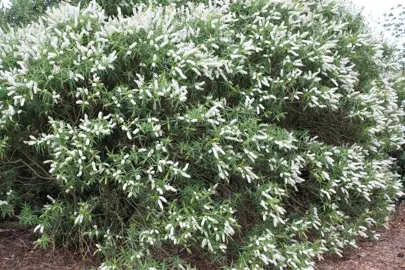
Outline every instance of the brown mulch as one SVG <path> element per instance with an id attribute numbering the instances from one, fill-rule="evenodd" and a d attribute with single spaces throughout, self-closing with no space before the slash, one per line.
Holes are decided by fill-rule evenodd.
<path id="1" fill-rule="evenodd" d="M 33 243 L 36 239 L 31 230 L 30 231 L 17 229 L 18 230 L 0 229 L 0 270 L 76 270 L 89 269 L 98 265 L 96 258 L 88 258 L 84 260 L 83 257 L 67 250 L 59 249 L 49 249 L 33 248 Z"/>
<path id="2" fill-rule="evenodd" d="M 381 230 L 380 232 L 382 235 L 379 241 L 375 242 L 367 241 L 362 241 L 358 243 L 359 248 L 347 250 L 343 253 L 343 257 L 333 256 L 325 257 L 325 260 L 317 264 L 316 270 L 405 270 L 405 203 L 398 207 L 398 210 L 389 224 L 388 230 Z"/>

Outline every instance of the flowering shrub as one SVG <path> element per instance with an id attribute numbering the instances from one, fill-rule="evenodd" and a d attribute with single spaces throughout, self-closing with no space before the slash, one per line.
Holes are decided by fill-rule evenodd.
<path id="1" fill-rule="evenodd" d="M 397 197 L 402 194 L 398 175 L 392 171 L 393 160 L 388 153 L 401 147 L 404 141 L 401 120 L 403 113 L 397 93 L 401 81 L 385 45 L 366 33 L 361 17 L 354 16 L 333 1 L 321 1 L 216 0 L 195 2 L 135 4 L 132 16 L 107 17 L 96 1 L 84 7 L 66 4 L 53 8 L 37 21 L 22 28 L 0 32 L 0 116 L 2 163 L 5 171 L 12 175 L 0 187 L 5 192 L 13 188 L 14 206 L 23 223 L 35 225 L 35 231 L 41 234 L 36 245 L 44 246 L 54 241 L 88 250 L 94 247 L 103 257 L 102 269 L 158 269 L 169 267 L 184 269 L 195 267 L 196 256 L 224 269 L 307 268 L 326 252 L 340 253 L 345 246 L 355 246 L 356 237 L 377 237 L 373 227 L 386 221 Z M 0 192 L 1 205 L 10 205 Z"/>
<path id="2" fill-rule="evenodd" d="M 395 45 L 395 54 L 397 58 L 397 62 L 401 65 L 400 71 L 404 77 L 405 73 L 405 42 L 404 38 L 405 34 L 405 5 L 399 4 L 394 7 L 391 7 L 390 12 L 385 14 L 380 23 L 384 28 L 393 41 L 392 41 Z M 397 164 L 396 162 L 397 170 L 402 178 L 402 183 L 405 184 L 405 153 L 403 149 L 396 151 L 392 154 L 396 158 Z M 405 82 L 402 80 L 402 86 L 398 86 L 403 89 L 397 93 L 401 101 L 403 100 L 405 94 L 403 90 L 405 88 Z"/>

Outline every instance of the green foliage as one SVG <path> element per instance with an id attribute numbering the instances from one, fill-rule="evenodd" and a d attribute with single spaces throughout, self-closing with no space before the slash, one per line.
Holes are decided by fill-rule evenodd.
<path id="1" fill-rule="evenodd" d="M 51 8 L 44 16 L 24 27 L 8 29 L 0 32 L 0 116 L 2 172 L 8 175 L 0 181 L 0 204 L 12 206 L 23 224 L 32 225 L 41 236 L 35 244 L 42 247 L 57 243 L 87 251 L 96 248 L 103 260 L 102 269 L 192 268 L 196 257 L 226 269 L 307 268 L 313 266 L 315 259 L 328 252 L 341 253 L 344 246 L 354 246 L 358 237 L 377 237 L 374 227 L 387 221 L 402 188 L 398 175 L 393 172 L 394 160 L 388 154 L 401 148 L 404 141 L 403 135 L 401 99 L 402 80 L 388 47 L 369 34 L 361 16 L 352 14 L 336 3 L 317 1 L 270 2 L 266 0 L 238 1 L 215 1 L 135 3 L 115 12 L 104 2 L 107 12 L 95 1 L 77 6 L 66 4 Z M 16 198 L 4 196 L 11 189 Z"/>
<path id="2" fill-rule="evenodd" d="M 9 25 L 14 26 L 23 25 L 28 23 L 36 19 L 45 12 L 45 10 L 49 7 L 59 3 L 59 0 L 34 0 L 36 1 L 28 0 L 12 0 L 11 3 L 10 8 L 0 10 L 0 26 L 4 26 Z"/>

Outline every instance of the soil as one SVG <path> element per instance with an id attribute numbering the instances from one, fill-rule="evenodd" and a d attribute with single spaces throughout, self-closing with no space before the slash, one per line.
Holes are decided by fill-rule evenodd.
<path id="1" fill-rule="evenodd" d="M 80 255 L 64 249 L 48 249 L 34 248 L 33 242 L 38 238 L 32 234 L 32 230 L 16 229 L 5 228 L 0 227 L 0 270 L 73 270 L 90 269 L 93 267 L 98 265 L 96 258 L 91 258 L 83 259 Z"/>
<path id="2" fill-rule="evenodd" d="M 316 270 L 405 270 L 405 205 L 403 202 L 398 208 L 398 210 L 391 221 L 388 225 L 388 229 L 381 229 L 379 233 L 383 234 L 377 242 L 365 241 L 360 241 L 358 244 L 359 248 L 346 250 L 343 254 L 343 257 L 333 256 L 325 257 L 325 260 L 317 264 Z"/>
<path id="3" fill-rule="evenodd" d="M 327 256 L 324 261 L 317 263 L 315 270 L 405 270 L 405 204 L 402 204 L 398 209 L 392 220 L 388 225 L 388 230 L 385 229 L 380 231 L 382 235 L 378 242 L 362 241 L 358 243 L 359 248 L 346 250 L 343 254 L 343 257 L 333 256 Z M 28 230 L 21 228 L 6 229 L 0 226 L 0 270 L 76 270 L 96 268 L 99 264 L 96 258 L 89 258 L 83 259 L 83 257 L 70 251 L 61 249 L 33 249 L 33 243 L 36 238 L 32 233 L 32 230 Z M 200 265 L 198 269 L 210 269 L 205 266 Z"/>

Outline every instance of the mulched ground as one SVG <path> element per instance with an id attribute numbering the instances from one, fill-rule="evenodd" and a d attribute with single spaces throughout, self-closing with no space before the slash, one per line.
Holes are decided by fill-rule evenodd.
<path id="1" fill-rule="evenodd" d="M 0 229 L 0 270 L 74 270 L 89 269 L 93 266 L 97 266 L 96 260 L 90 258 L 83 260 L 79 254 L 75 254 L 66 250 L 56 249 L 49 249 L 45 250 L 40 248 L 34 249 L 33 247 L 33 243 L 36 239 L 36 237 L 32 235 L 32 231 L 22 230 Z"/>
<path id="2" fill-rule="evenodd" d="M 382 236 L 378 242 L 363 241 L 358 244 L 359 248 L 345 251 L 342 258 L 335 256 L 329 256 L 323 261 L 316 265 L 316 270 L 405 270 L 405 203 L 397 209 L 399 210 L 389 225 L 389 230 L 381 230 Z M 0 270 L 75 270 L 88 269 L 100 265 L 95 258 L 88 258 L 84 260 L 80 255 L 61 249 L 34 249 L 32 244 L 36 238 L 32 235 L 32 231 L 20 229 L 2 229 L 0 226 Z M 202 270 L 209 269 L 200 265 L 198 268 Z"/>
<path id="3" fill-rule="evenodd" d="M 335 256 L 326 257 L 325 260 L 317 265 L 316 270 L 405 270 L 405 203 L 398 207 L 398 210 L 389 224 L 389 230 L 382 229 L 380 233 L 382 233 L 380 240 L 374 243 L 369 241 L 362 241 L 358 244 L 359 248 L 347 250 L 344 253 L 342 258 Z"/>

